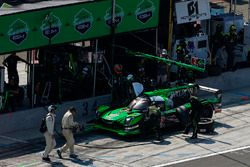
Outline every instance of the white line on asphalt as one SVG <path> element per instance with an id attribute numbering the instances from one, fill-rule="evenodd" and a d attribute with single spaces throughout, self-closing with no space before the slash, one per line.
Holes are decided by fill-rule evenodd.
<path id="1" fill-rule="evenodd" d="M 14 138 L 6 136 L 4 136 L 0 135 L 0 139 L 1 138 L 14 141 L 24 143 L 30 143 L 28 142 L 27 141 Z"/>
<path id="2" fill-rule="evenodd" d="M 245 147 L 234 148 L 236 149 L 231 149 L 223 151 L 210 154 L 205 155 L 203 156 L 199 156 L 190 158 L 177 161 L 167 163 L 153 166 L 154 167 L 163 167 L 167 166 L 181 163 L 190 161 L 199 159 L 204 158 L 205 158 L 218 155 L 227 153 L 237 151 L 246 149 L 250 148 L 250 146 L 243 146 Z"/>

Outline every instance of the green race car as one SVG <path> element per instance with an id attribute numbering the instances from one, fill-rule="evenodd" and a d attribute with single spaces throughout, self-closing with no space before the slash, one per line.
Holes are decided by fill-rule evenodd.
<path id="1" fill-rule="evenodd" d="M 108 106 L 101 106 L 97 109 L 96 114 L 96 119 L 95 128 L 111 131 L 123 136 L 139 134 L 152 129 L 151 111 L 150 110 L 152 107 L 157 109 L 161 115 L 161 128 L 167 123 L 169 117 L 174 117 L 182 123 L 186 123 L 184 122 L 187 121 L 187 114 L 191 108 L 190 99 L 191 96 L 196 96 L 203 105 L 203 110 L 199 112 L 201 112 L 201 118 L 212 118 L 214 113 L 219 111 L 219 109 L 221 102 L 221 95 L 220 90 L 194 84 L 188 84 L 171 88 L 152 91 L 148 92 L 140 93 L 143 88 L 140 88 L 139 83 L 134 83 L 134 90 L 138 96 L 133 100 L 131 102 L 128 106 L 119 108 L 113 109 Z M 199 98 L 197 94 L 201 91 L 212 92 L 216 96 L 209 98 Z M 136 89 L 139 87 L 140 90 Z"/>

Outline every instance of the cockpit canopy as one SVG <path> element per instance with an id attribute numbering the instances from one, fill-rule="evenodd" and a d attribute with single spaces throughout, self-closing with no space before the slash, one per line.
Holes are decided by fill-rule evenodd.
<path id="1" fill-rule="evenodd" d="M 150 105 L 151 102 L 149 98 L 145 97 L 138 97 L 132 101 L 128 106 L 129 109 L 132 110 L 140 110 L 142 111 L 147 110 Z"/>

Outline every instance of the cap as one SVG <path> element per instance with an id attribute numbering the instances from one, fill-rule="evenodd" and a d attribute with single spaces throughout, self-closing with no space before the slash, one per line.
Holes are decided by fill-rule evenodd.
<path id="1" fill-rule="evenodd" d="M 57 107 L 54 105 L 50 105 L 48 108 L 49 113 L 50 112 L 54 110 L 57 110 Z"/>

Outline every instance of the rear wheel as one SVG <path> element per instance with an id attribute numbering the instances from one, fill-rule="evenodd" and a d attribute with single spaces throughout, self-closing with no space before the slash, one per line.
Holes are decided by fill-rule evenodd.
<path id="1" fill-rule="evenodd" d="M 211 105 L 208 105 L 204 106 L 200 116 L 200 118 L 212 118 L 213 114 L 213 106 Z"/>

